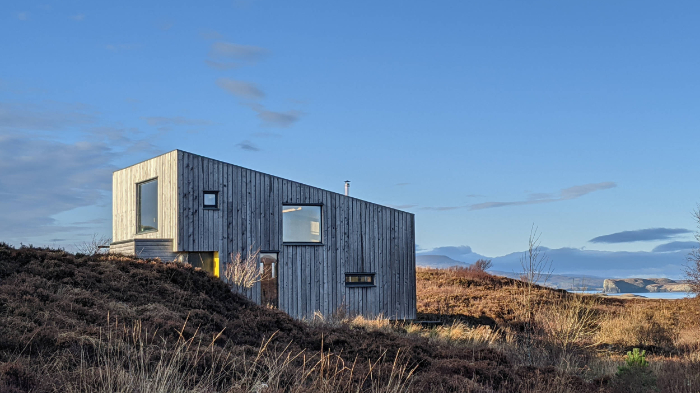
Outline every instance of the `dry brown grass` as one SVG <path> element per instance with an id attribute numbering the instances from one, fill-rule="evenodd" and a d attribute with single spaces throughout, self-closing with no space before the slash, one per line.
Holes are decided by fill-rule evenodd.
<path id="1" fill-rule="evenodd" d="M 464 344 L 470 340 L 449 339 L 455 334 L 449 332 L 452 321 L 465 322 L 470 332 L 486 328 L 499 334 L 495 340 L 480 342 L 505 353 L 515 364 L 531 364 L 538 367 L 552 367 L 570 376 L 577 376 L 598 384 L 605 390 L 613 392 L 626 391 L 631 386 L 622 386 L 616 374 L 617 368 L 623 364 L 623 355 L 633 347 L 647 348 L 651 372 L 656 381 L 656 392 L 700 392 L 698 372 L 700 341 L 700 299 L 669 300 L 631 299 L 573 294 L 540 286 L 533 286 L 530 299 L 534 316 L 532 324 L 533 335 L 531 343 L 525 342 L 523 336 L 528 318 L 522 284 L 518 280 L 473 274 L 467 270 L 419 268 L 417 272 L 418 310 L 421 319 L 444 321 L 445 327 L 431 329 L 430 333 L 424 328 L 409 328 L 409 333 L 438 337 L 445 343 Z M 551 387 L 544 387 L 534 379 L 519 387 L 520 391 L 559 391 Z"/>
<path id="2" fill-rule="evenodd" d="M 312 392 L 334 393 L 363 391 L 382 393 L 404 392 L 410 388 L 415 367 L 409 368 L 399 351 L 392 360 L 386 357 L 386 352 L 377 359 L 359 367 L 356 363 L 349 363 L 328 351 L 309 352 L 303 351 L 293 352 L 289 347 L 277 350 L 270 345 L 273 337 L 263 341 L 256 352 L 242 352 L 233 347 L 223 351 L 215 345 L 218 335 L 209 340 L 196 335 L 186 339 L 182 336 L 172 345 L 155 342 L 137 323 L 128 329 L 114 323 L 106 334 L 95 339 L 86 338 L 80 347 L 79 357 L 62 356 L 45 363 L 45 368 L 53 377 L 53 390 L 68 393 L 154 392 L 159 393 Z M 65 367 L 76 362 L 78 367 Z M 205 370 L 198 369 L 204 364 Z"/>

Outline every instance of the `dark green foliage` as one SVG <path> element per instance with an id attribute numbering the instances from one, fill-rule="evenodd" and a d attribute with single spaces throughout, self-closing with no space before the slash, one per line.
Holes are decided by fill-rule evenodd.
<path id="1" fill-rule="evenodd" d="M 628 351 L 625 360 L 625 365 L 618 367 L 617 378 L 617 386 L 625 390 L 621 391 L 638 392 L 651 392 L 656 391 L 656 379 L 652 374 L 648 368 L 649 362 L 645 359 L 646 351 L 635 347 L 632 351 Z"/>

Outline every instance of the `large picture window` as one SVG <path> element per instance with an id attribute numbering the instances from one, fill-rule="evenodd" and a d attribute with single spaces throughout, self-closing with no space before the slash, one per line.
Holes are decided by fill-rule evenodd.
<path id="1" fill-rule="evenodd" d="M 283 243 L 321 243 L 321 206 L 317 205 L 284 205 L 282 210 L 283 230 Z"/>
<path id="2" fill-rule="evenodd" d="M 137 233 L 142 233 L 156 231 L 158 230 L 158 184 L 157 179 L 137 184 Z"/>

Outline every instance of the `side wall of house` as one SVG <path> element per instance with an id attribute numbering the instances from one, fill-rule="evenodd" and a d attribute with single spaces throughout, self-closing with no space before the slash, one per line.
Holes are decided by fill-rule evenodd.
<path id="1" fill-rule="evenodd" d="M 178 213 L 177 182 L 177 151 L 173 151 L 154 158 L 115 172 L 113 176 L 113 229 L 112 242 L 119 242 L 132 239 L 172 239 L 173 244 L 177 244 Z M 137 184 L 154 178 L 158 178 L 158 231 L 141 234 L 136 234 Z"/>
<path id="2" fill-rule="evenodd" d="M 416 311 L 415 274 L 415 227 L 413 214 L 382 206 L 185 152 L 178 151 L 178 170 L 180 189 L 178 208 L 179 222 L 177 249 L 181 251 L 219 251 L 222 271 L 233 254 L 240 252 L 245 255 L 249 249 L 279 252 L 279 307 L 296 318 L 311 317 L 317 310 L 327 316 L 343 307 L 350 313 L 370 316 L 382 314 L 395 319 L 414 319 Z M 283 245 L 282 240 L 282 205 L 298 203 L 322 204 L 322 245 Z M 345 287 L 344 272 L 375 272 L 376 287 L 367 288 Z M 219 191 L 219 208 L 215 210 L 202 208 L 203 191 Z M 257 302 L 261 301 L 259 283 L 247 295 Z"/>

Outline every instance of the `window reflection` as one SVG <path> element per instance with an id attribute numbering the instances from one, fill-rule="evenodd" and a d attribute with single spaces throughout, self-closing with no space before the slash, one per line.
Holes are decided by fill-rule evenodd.
<path id="1" fill-rule="evenodd" d="M 204 207 L 217 207 L 217 193 L 215 192 L 204 192 Z"/>
<path id="2" fill-rule="evenodd" d="M 158 185 L 157 179 L 142 183 L 137 185 L 137 233 L 156 231 L 158 230 Z"/>
<path id="3" fill-rule="evenodd" d="M 285 205 L 282 210 L 283 214 L 283 242 L 314 243 L 321 243 L 321 206 L 311 206 Z"/>

